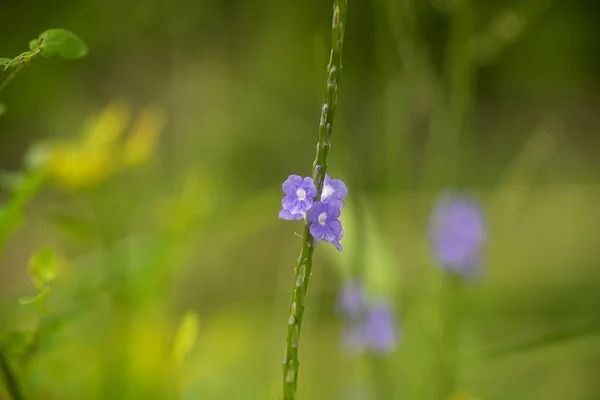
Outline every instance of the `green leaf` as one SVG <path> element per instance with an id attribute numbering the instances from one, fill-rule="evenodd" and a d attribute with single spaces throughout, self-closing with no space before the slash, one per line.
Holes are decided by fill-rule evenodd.
<path id="1" fill-rule="evenodd" d="M 21 330 L 13 330 L 0 333 L 0 346 L 6 353 L 8 355 L 12 357 L 19 357 L 25 355 L 29 350 L 33 342 L 33 333 L 29 331 Z"/>
<path id="2" fill-rule="evenodd" d="M 45 286 L 35 297 L 25 297 L 19 299 L 19 305 L 33 305 L 37 307 L 40 312 L 45 313 L 47 310 L 46 303 L 45 305 L 47 299 L 51 292 L 50 287 Z"/>
<path id="3" fill-rule="evenodd" d="M 32 51 L 37 49 L 38 45 L 38 39 L 32 39 L 29 43 L 29 49 L 32 50 Z"/>
<path id="4" fill-rule="evenodd" d="M 11 234 L 18 228 L 24 217 L 24 208 L 29 202 L 42 188 L 44 180 L 44 174 L 39 171 L 31 171 L 25 175 L 18 188 L 16 188 L 11 199 L 0 211 L 0 253 L 6 241 Z"/>
<path id="5" fill-rule="evenodd" d="M 86 44 L 78 37 L 73 33 L 64 29 L 50 29 L 39 35 L 36 46 L 44 56 L 52 56 L 58 53 L 58 54 L 67 59 L 75 59 L 80 58 L 86 55 L 88 51 Z"/>
<path id="6" fill-rule="evenodd" d="M 9 66 L 12 67 L 16 66 L 24 62 L 25 62 L 34 57 L 38 54 L 37 50 L 35 51 L 27 51 L 20 54 L 14 58 L 9 60 L 8 62 L 3 63 L 3 69 L 6 70 Z"/>
<path id="7" fill-rule="evenodd" d="M 175 339 L 173 351 L 173 360 L 177 365 L 181 365 L 184 360 L 193 348 L 197 340 L 198 322 L 198 317 L 196 313 L 192 311 L 188 311 L 181 319 Z"/>
<path id="8" fill-rule="evenodd" d="M 46 247 L 39 250 L 33 255 L 30 257 L 29 264 L 29 271 L 33 282 L 37 289 L 40 290 L 45 286 L 56 278 L 60 265 L 60 261 L 54 252 L 52 248 Z"/>
<path id="9" fill-rule="evenodd" d="M 4 67 L 5 66 L 11 62 L 12 60 L 12 58 L 0 58 L 0 66 Z"/>

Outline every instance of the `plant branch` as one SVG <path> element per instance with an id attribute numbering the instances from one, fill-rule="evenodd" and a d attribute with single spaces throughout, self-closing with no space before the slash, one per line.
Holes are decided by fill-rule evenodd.
<path id="1" fill-rule="evenodd" d="M 337 102 L 337 93 L 339 77 L 342 66 L 342 52 L 346 21 L 347 5 L 347 0 L 334 0 L 333 9 L 332 34 L 332 40 L 330 58 L 327 68 L 327 81 L 325 95 L 325 100 L 322 106 L 316 155 L 313 165 L 312 176 L 318 192 L 316 199 L 320 199 L 323 183 L 327 168 L 327 157 L 331 146 L 330 142 Z M 289 311 L 289 315 L 286 339 L 286 349 L 283 364 L 283 382 L 284 400 L 294 400 L 296 396 L 299 365 L 298 351 L 299 341 L 305 307 L 305 300 L 312 268 L 312 256 L 315 248 L 315 244 L 310 233 L 310 221 L 306 219 L 302 237 L 302 250 L 295 267 L 295 277 Z"/>
<path id="2" fill-rule="evenodd" d="M 15 374 L 10 365 L 8 360 L 0 348 L 0 369 L 1 373 L 4 378 L 6 389 L 13 400 L 24 400 L 24 396 L 22 394 Z"/>

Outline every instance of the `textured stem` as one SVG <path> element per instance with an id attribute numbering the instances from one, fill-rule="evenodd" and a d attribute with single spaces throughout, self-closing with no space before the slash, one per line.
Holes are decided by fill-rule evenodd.
<path id="1" fill-rule="evenodd" d="M 342 51 L 346 20 L 347 0 L 334 0 L 333 9 L 332 34 L 332 40 L 330 58 L 327 68 L 327 80 L 325 96 L 325 100 L 322 106 L 319 128 L 319 136 L 315 159 L 313 164 L 312 175 L 316 187 L 318 191 L 317 199 L 320 198 L 327 167 L 327 158 L 330 148 L 330 141 L 337 102 L 337 96 L 338 82 L 341 69 Z M 312 268 L 312 258 L 315 244 L 310 233 L 310 221 L 306 218 L 302 239 L 302 250 L 295 267 L 295 274 L 294 285 L 290 305 L 286 341 L 286 347 L 283 365 L 283 382 L 284 400 L 294 400 L 296 395 L 299 365 L 298 350 L 300 334 L 305 307 L 305 300 Z"/>
<path id="2" fill-rule="evenodd" d="M 0 91 L 4 89 L 12 79 L 14 79 L 19 72 L 39 53 L 39 49 L 27 58 L 23 58 L 20 63 L 8 76 L 0 85 Z"/>
<path id="3" fill-rule="evenodd" d="M 0 370 L 4 378 L 5 382 L 6 389 L 9 394 L 13 400 L 23 400 L 24 398 L 21 392 L 16 376 L 13 371 L 7 359 L 0 348 Z"/>

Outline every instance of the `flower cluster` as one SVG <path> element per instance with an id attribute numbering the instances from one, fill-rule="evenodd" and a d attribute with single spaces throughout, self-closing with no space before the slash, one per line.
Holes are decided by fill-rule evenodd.
<path id="1" fill-rule="evenodd" d="M 344 231 L 339 220 L 341 209 L 345 206 L 344 199 L 348 193 L 346 185 L 340 179 L 333 179 L 326 173 L 320 200 L 314 201 L 318 193 L 312 178 L 308 177 L 303 178 L 298 175 L 290 175 L 282 185 L 284 196 L 282 200 L 282 208 L 279 213 L 279 217 L 286 220 L 293 220 L 308 219 L 310 223 L 310 232 L 316 242 L 321 240 L 333 243 L 338 250 L 342 251 L 342 246 L 339 241 L 344 237 Z"/>
<path id="2" fill-rule="evenodd" d="M 134 121 L 131 114 L 131 107 L 126 103 L 112 102 L 85 125 L 79 138 L 71 141 L 49 145 L 39 145 L 33 148 L 27 158 L 32 166 L 41 167 L 48 176 L 60 187 L 73 190 L 93 187 L 102 183 L 116 173 L 142 164 L 149 160 L 155 151 L 158 144 L 159 137 L 166 123 L 166 115 L 162 109 L 148 107 L 142 111 Z"/>
<path id="3" fill-rule="evenodd" d="M 362 286 L 358 282 L 348 281 L 343 286 L 338 299 L 339 310 L 347 317 L 349 323 L 343 333 L 343 342 L 346 348 L 357 351 L 366 350 L 376 354 L 382 354 L 391 352 L 396 348 L 398 335 L 397 331 L 395 314 L 392 306 L 388 299 L 381 297 L 368 301 L 365 296 Z"/>
<path id="4" fill-rule="evenodd" d="M 481 254 L 487 238 L 486 226 L 480 206 L 476 199 L 452 194 L 445 194 L 440 197 L 433 211 L 430 226 L 430 238 L 433 251 L 438 261 L 445 270 L 462 274 L 466 276 L 471 276 L 479 271 L 481 267 Z"/>

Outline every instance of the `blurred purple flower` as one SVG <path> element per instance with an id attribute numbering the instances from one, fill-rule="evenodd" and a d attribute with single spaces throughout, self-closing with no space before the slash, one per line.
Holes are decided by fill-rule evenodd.
<path id="1" fill-rule="evenodd" d="M 304 218 L 308 210 L 312 207 L 314 198 L 317 194 L 317 190 L 311 177 L 302 178 L 298 175 L 290 175 L 286 181 L 282 185 L 282 189 L 285 195 L 282 200 L 282 208 L 279 213 L 280 218 L 288 220 L 298 220 Z"/>
<path id="2" fill-rule="evenodd" d="M 334 203 L 316 201 L 313 205 L 308 214 L 308 217 L 311 222 L 310 231 L 316 242 L 321 240 L 333 243 L 338 250 L 342 251 L 342 246 L 339 241 L 343 238 L 344 234 L 341 223 L 338 219 L 340 215 L 340 208 Z"/>
<path id="3" fill-rule="evenodd" d="M 394 350 L 397 345 L 397 337 L 395 316 L 394 311 L 390 303 L 384 299 L 378 299 L 370 304 L 366 310 L 363 325 L 363 333 L 364 339 L 373 353 L 386 353 Z"/>
<path id="4" fill-rule="evenodd" d="M 398 335 L 394 310 L 390 302 L 386 299 L 381 297 L 371 301 L 366 300 L 362 286 L 358 282 L 348 281 L 343 285 L 338 298 L 338 307 L 347 318 L 347 325 L 344 330 L 342 340 L 345 348 L 358 352 L 366 350 L 376 354 L 389 353 L 396 349 Z"/>
<path id="5" fill-rule="evenodd" d="M 362 286 L 357 281 L 347 281 L 343 285 L 338 298 L 338 308 L 341 313 L 351 318 L 358 318 L 364 309 L 365 298 Z"/>
<path id="6" fill-rule="evenodd" d="M 343 199 L 347 196 L 348 190 L 345 184 L 342 180 L 336 179 L 332 179 L 327 173 L 325 176 L 321 197 L 321 202 L 330 202 L 336 204 L 341 210 L 345 205 Z"/>
<path id="7" fill-rule="evenodd" d="M 441 196 L 434 208 L 430 224 L 430 239 L 435 256 L 444 269 L 453 272 L 458 272 L 469 276 L 477 272 L 481 267 L 482 250 L 487 238 L 486 226 L 480 205 L 476 199 L 452 194 L 446 194 Z"/>

